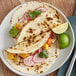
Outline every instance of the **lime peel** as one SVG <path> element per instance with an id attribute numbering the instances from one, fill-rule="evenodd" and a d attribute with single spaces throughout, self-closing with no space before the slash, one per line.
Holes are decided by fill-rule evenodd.
<path id="1" fill-rule="evenodd" d="M 62 49 L 66 48 L 69 44 L 70 43 L 70 39 L 68 34 L 64 33 L 62 34 L 60 34 L 58 39 L 59 41 L 59 48 Z"/>

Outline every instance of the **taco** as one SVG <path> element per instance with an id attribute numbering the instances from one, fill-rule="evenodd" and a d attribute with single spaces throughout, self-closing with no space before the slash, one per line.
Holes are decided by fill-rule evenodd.
<path id="1" fill-rule="evenodd" d="M 4 50 L 4 55 L 9 64 L 15 69 L 20 72 L 30 74 L 37 74 L 42 73 L 46 71 L 51 67 L 58 57 L 59 51 L 59 49 L 57 39 L 55 35 L 53 33 L 52 31 L 52 33 L 49 37 L 45 44 L 41 47 L 35 51 L 34 52 L 24 53 L 17 53 L 19 52 L 14 53 L 16 50 L 13 49 L 17 48 L 18 47 L 15 47 L 9 49 L 10 51 L 12 49 L 14 52 L 7 51 L 9 50 L 7 49 L 8 50 Z"/>
<path id="2" fill-rule="evenodd" d="M 22 34 L 21 35 L 22 30 L 26 27 L 30 27 L 28 26 L 29 24 L 32 28 L 35 24 L 33 22 L 37 23 L 39 20 L 39 22 L 42 21 L 45 25 L 44 21 L 44 19 L 49 26 L 50 24 L 50 29 L 54 28 L 54 27 L 58 26 L 63 23 L 61 19 L 61 17 L 59 13 L 53 8 L 51 7 L 47 4 L 43 2 L 31 1 L 32 2 L 27 2 L 24 4 L 23 4 L 17 9 L 16 10 L 12 16 L 11 21 L 10 20 L 11 27 L 9 33 L 10 36 L 14 39 L 17 44 L 18 42 L 19 41 L 20 43 L 21 39 L 20 41 Z M 46 17 L 46 21 L 45 19 Z M 19 37 L 19 40 L 18 39 Z"/>

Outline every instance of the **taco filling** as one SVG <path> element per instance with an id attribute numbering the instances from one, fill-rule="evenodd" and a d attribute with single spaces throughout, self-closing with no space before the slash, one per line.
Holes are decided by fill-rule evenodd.
<path id="1" fill-rule="evenodd" d="M 12 17 L 10 22 L 11 26 L 11 29 L 9 31 L 10 38 L 11 36 L 16 42 L 16 44 L 18 39 L 20 35 L 20 34 L 24 27 L 26 27 L 32 20 L 34 22 L 36 19 L 42 21 L 43 21 L 44 18 L 40 19 L 40 16 L 44 17 L 42 16 L 46 17 L 46 23 L 51 26 L 50 29 L 54 28 L 55 27 L 61 25 L 59 24 L 63 24 L 62 19 L 61 21 L 60 16 L 58 12 L 52 8 L 47 5 L 48 4 L 43 4 L 41 3 L 37 4 L 37 7 L 35 4 L 31 4 L 29 3 L 27 4 L 22 6 L 16 10 Z"/>

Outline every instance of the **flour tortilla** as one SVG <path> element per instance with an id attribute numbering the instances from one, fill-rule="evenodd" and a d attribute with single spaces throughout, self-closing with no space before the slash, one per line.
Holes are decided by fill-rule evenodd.
<path id="1" fill-rule="evenodd" d="M 48 17 L 51 19 L 48 21 L 48 20 L 46 20 L 47 24 L 49 24 L 51 29 L 54 27 L 58 26 L 59 25 L 62 24 L 63 22 L 62 22 L 60 14 L 54 8 L 50 7 L 49 5 L 43 2 L 31 1 L 30 2 L 26 2 L 25 4 L 23 4 L 15 12 L 12 16 L 10 23 L 11 24 L 11 27 L 15 26 L 16 23 L 20 22 L 18 20 L 19 20 L 19 18 L 21 18 L 23 16 L 25 12 L 27 12 L 28 10 L 32 10 L 32 11 L 40 7 L 44 7 L 48 9 L 47 12 L 44 13 L 41 13 L 41 15 L 39 15 L 38 17 L 34 19 L 33 21 L 31 21 L 28 24 L 26 20 L 25 21 L 24 23 L 20 23 L 21 26 L 23 26 L 23 25 L 26 26 L 24 27 L 25 28 L 25 27 L 30 27 L 28 26 L 30 24 L 33 24 L 29 26 L 33 27 L 35 25 L 33 22 L 37 22 L 37 21 L 44 21 L 44 16 L 46 19 Z M 15 40 L 15 43 L 18 43 L 18 42 L 22 41 L 23 38 L 23 35 L 25 36 L 24 33 L 22 33 L 18 36 L 18 38 Z M 23 32 L 23 29 L 22 29 L 22 32 Z M 20 36 L 20 35 L 22 35 Z M 31 23 L 30 23 L 31 22 Z M 44 29 L 44 28 L 43 28 Z M 24 30 L 25 31 L 25 30 Z M 20 37 L 20 38 L 19 38 Z M 21 38 L 22 37 L 22 38 Z"/>
<path id="2" fill-rule="evenodd" d="M 58 57 L 59 53 L 58 43 L 56 42 L 53 44 L 52 44 L 51 48 L 48 50 L 49 54 L 49 56 L 44 62 L 35 64 L 33 67 L 30 67 L 25 65 L 21 63 L 20 65 L 16 65 L 13 60 L 9 60 L 7 56 L 7 52 L 5 51 L 4 50 L 4 55 L 6 59 L 11 66 L 12 67 L 18 71 L 23 73 L 30 74 L 37 74 L 42 73 L 46 71 L 51 67 Z M 38 68 L 38 69 L 37 70 L 37 68 Z M 28 71 L 28 69 L 29 69 L 29 70 Z"/>
<path id="3" fill-rule="evenodd" d="M 47 4 L 43 2 L 31 1 L 29 2 L 27 2 L 23 4 L 16 10 L 12 16 L 11 21 L 10 20 L 11 27 L 15 25 L 18 21 L 18 19 L 22 17 L 26 11 L 27 12 L 29 10 L 33 11 L 34 10 L 40 7 L 44 7 L 48 9 L 47 12 L 51 13 L 49 15 L 54 18 L 56 18 L 56 14 L 60 19 L 60 16 L 58 12 L 53 8 L 51 7 Z M 45 14 L 40 14 L 43 16 Z"/>
<path id="4" fill-rule="evenodd" d="M 46 42 L 49 37 L 50 32 L 46 32 L 48 33 L 45 33 L 41 35 L 35 36 L 35 38 L 33 37 L 29 38 L 29 40 L 27 40 L 23 41 L 12 47 L 7 49 L 6 50 L 11 53 L 30 53 L 34 52 L 45 44 L 43 43 L 47 43 Z M 42 38 L 43 35 L 44 38 Z M 30 39 L 30 44 L 29 42 Z M 33 42 L 33 40 L 34 40 L 34 41 Z"/>

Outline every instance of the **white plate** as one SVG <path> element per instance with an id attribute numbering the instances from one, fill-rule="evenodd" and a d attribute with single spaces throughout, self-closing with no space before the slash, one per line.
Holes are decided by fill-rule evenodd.
<path id="1" fill-rule="evenodd" d="M 16 73 L 20 75 L 28 76 L 32 76 L 27 74 L 24 74 L 12 68 L 5 59 L 3 55 L 3 52 L 2 51 L 7 48 L 13 45 L 14 45 L 13 40 L 9 37 L 8 32 L 10 28 L 10 21 L 11 17 L 14 12 L 20 5 L 15 8 L 10 12 L 8 14 L 4 19 L 1 24 L 0 29 L 0 56 L 5 65 L 11 70 Z M 62 12 L 60 10 L 53 6 L 49 4 L 49 5 L 58 11 L 65 20 L 66 21 L 69 23 L 69 28 L 67 32 L 69 34 L 70 38 L 70 45 L 66 48 L 62 50 L 60 50 L 58 59 L 57 59 L 50 69 L 44 73 L 40 74 L 38 74 L 37 76 L 42 76 L 50 73 L 56 70 L 63 65 L 70 55 L 73 49 L 75 40 L 74 37 L 74 33 L 72 28 L 69 22 Z M 34 75 L 33 76 L 35 76 L 36 76 L 36 75 Z"/>

